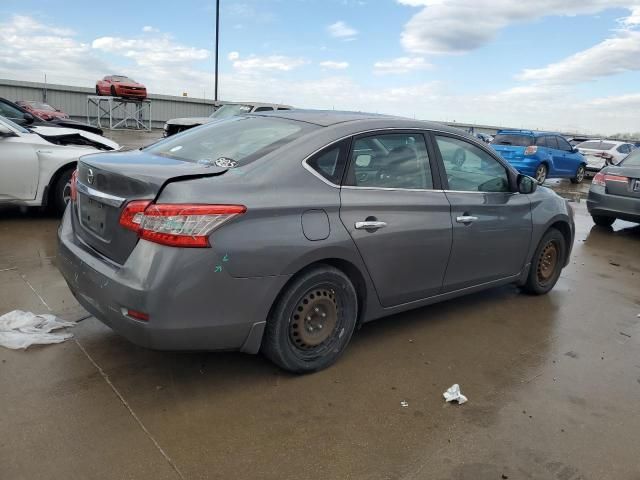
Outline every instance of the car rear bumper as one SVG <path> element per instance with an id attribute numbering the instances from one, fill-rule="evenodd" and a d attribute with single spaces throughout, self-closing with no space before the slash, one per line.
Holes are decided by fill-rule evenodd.
<path id="1" fill-rule="evenodd" d="M 593 185 L 589 192 L 587 200 L 587 209 L 591 215 L 607 216 L 629 221 L 634 222 L 640 222 L 640 198 L 627 197 L 607 194 L 604 187 Z"/>
<path id="2" fill-rule="evenodd" d="M 113 264 L 76 237 L 72 228 L 68 209 L 58 230 L 59 246 L 57 264 L 72 292 L 80 304 L 99 320 L 135 344 L 159 350 L 240 350 L 254 353 L 258 351 L 265 322 L 273 301 L 290 276 L 278 276 L 247 278 L 236 278 L 229 275 L 213 249 L 183 249 L 162 246 L 141 240 L 123 266 Z M 136 320 L 126 315 L 127 308 L 149 314 L 149 321 Z M 217 271 L 216 265 L 222 265 L 222 271 Z"/>

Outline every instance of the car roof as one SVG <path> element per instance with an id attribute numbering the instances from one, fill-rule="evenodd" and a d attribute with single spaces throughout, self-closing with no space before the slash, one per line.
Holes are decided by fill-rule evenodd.
<path id="1" fill-rule="evenodd" d="M 518 129 L 506 129 L 504 130 L 499 130 L 496 134 L 514 134 L 534 136 L 534 137 L 541 136 L 546 136 L 551 135 L 558 136 L 562 136 L 559 132 L 542 131 L 538 131 Z"/>
<path id="2" fill-rule="evenodd" d="M 227 105 L 246 105 L 254 107 L 274 107 L 278 108 L 280 107 L 292 109 L 293 107 L 289 105 L 283 104 L 272 103 L 264 102 L 254 102 L 250 101 L 244 102 L 229 102 L 225 101 L 218 106 L 221 107 Z"/>
<path id="3" fill-rule="evenodd" d="M 369 123 L 376 120 L 380 123 L 383 123 L 390 128 L 417 128 L 447 132 L 459 135 L 463 133 L 470 138 L 473 137 L 459 129 L 447 126 L 441 123 L 411 119 L 403 117 L 363 112 L 340 111 L 328 110 L 312 110 L 294 109 L 274 112 L 263 112 L 248 114 L 251 116 L 257 116 L 274 117 L 304 122 L 324 127 L 347 123 Z M 376 128 L 385 128 L 383 125 Z"/>

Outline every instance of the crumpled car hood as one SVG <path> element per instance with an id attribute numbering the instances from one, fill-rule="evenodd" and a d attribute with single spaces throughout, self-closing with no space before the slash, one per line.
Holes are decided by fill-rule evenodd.
<path id="1" fill-rule="evenodd" d="M 31 126 L 31 130 L 52 143 L 63 145 L 75 145 L 90 146 L 100 150 L 106 150 L 108 151 L 121 149 L 120 145 L 105 137 L 89 132 L 71 128 L 67 128 L 40 126 Z"/>

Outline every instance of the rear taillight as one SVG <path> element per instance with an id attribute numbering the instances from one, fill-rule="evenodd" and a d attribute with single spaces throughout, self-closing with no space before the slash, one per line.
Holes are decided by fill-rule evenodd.
<path id="1" fill-rule="evenodd" d="M 538 146 L 527 146 L 524 152 L 525 155 L 533 155 L 537 153 Z"/>
<path id="2" fill-rule="evenodd" d="M 71 176 L 70 183 L 70 195 L 71 201 L 76 201 L 77 199 L 77 181 L 78 169 L 74 170 Z"/>
<path id="3" fill-rule="evenodd" d="M 182 247 L 210 247 L 209 236 L 214 230 L 233 218 L 246 212 L 246 207 L 241 205 L 212 205 L 190 204 L 156 204 L 143 200 L 141 201 L 133 201 L 127 204 L 120 217 L 120 223 L 123 227 L 137 232 L 139 237 L 146 240 L 164 245 Z"/>
<path id="4" fill-rule="evenodd" d="M 628 183 L 629 179 L 628 177 L 624 176 L 611 174 L 607 174 L 602 172 L 598 172 L 594 177 L 592 181 L 592 184 L 601 186 L 605 187 L 607 182 L 611 182 Z"/>
<path id="5" fill-rule="evenodd" d="M 598 152 L 600 153 L 597 153 L 593 156 L 604 158 L 602 159 L 608 160 L 612 160 L 613 158 L 614 157 L 610 154 L 605 152 Z"/>

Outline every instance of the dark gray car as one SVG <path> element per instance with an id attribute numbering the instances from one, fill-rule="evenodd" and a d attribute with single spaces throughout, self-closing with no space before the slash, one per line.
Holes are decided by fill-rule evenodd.
<path id="1" fill-rule="evenodd" d="M 329 366 L 344 351 L 356 327 L 361 323 L 491 287 L 513 283 L 534 294 L 544 294 L 554 286 L 563 267 L 568 263 L 574 236 L 573 212 L 565 200 L 528 177 L 519 174 L 482 142 L 458 130 L 438 124 L 369 114 L 309 111 L 294 111 L 240 116 L 189 130 L 139 151 L 85 156 L 79 162 L 74 194 L 59 231 L 59 267 L 79 302 L 100 320 L 136 344 L 158 349 L 195 350 L 236 349 L 251 353 L 262 352 L 281 367 L 294 372 L 310 372 Z"/>

